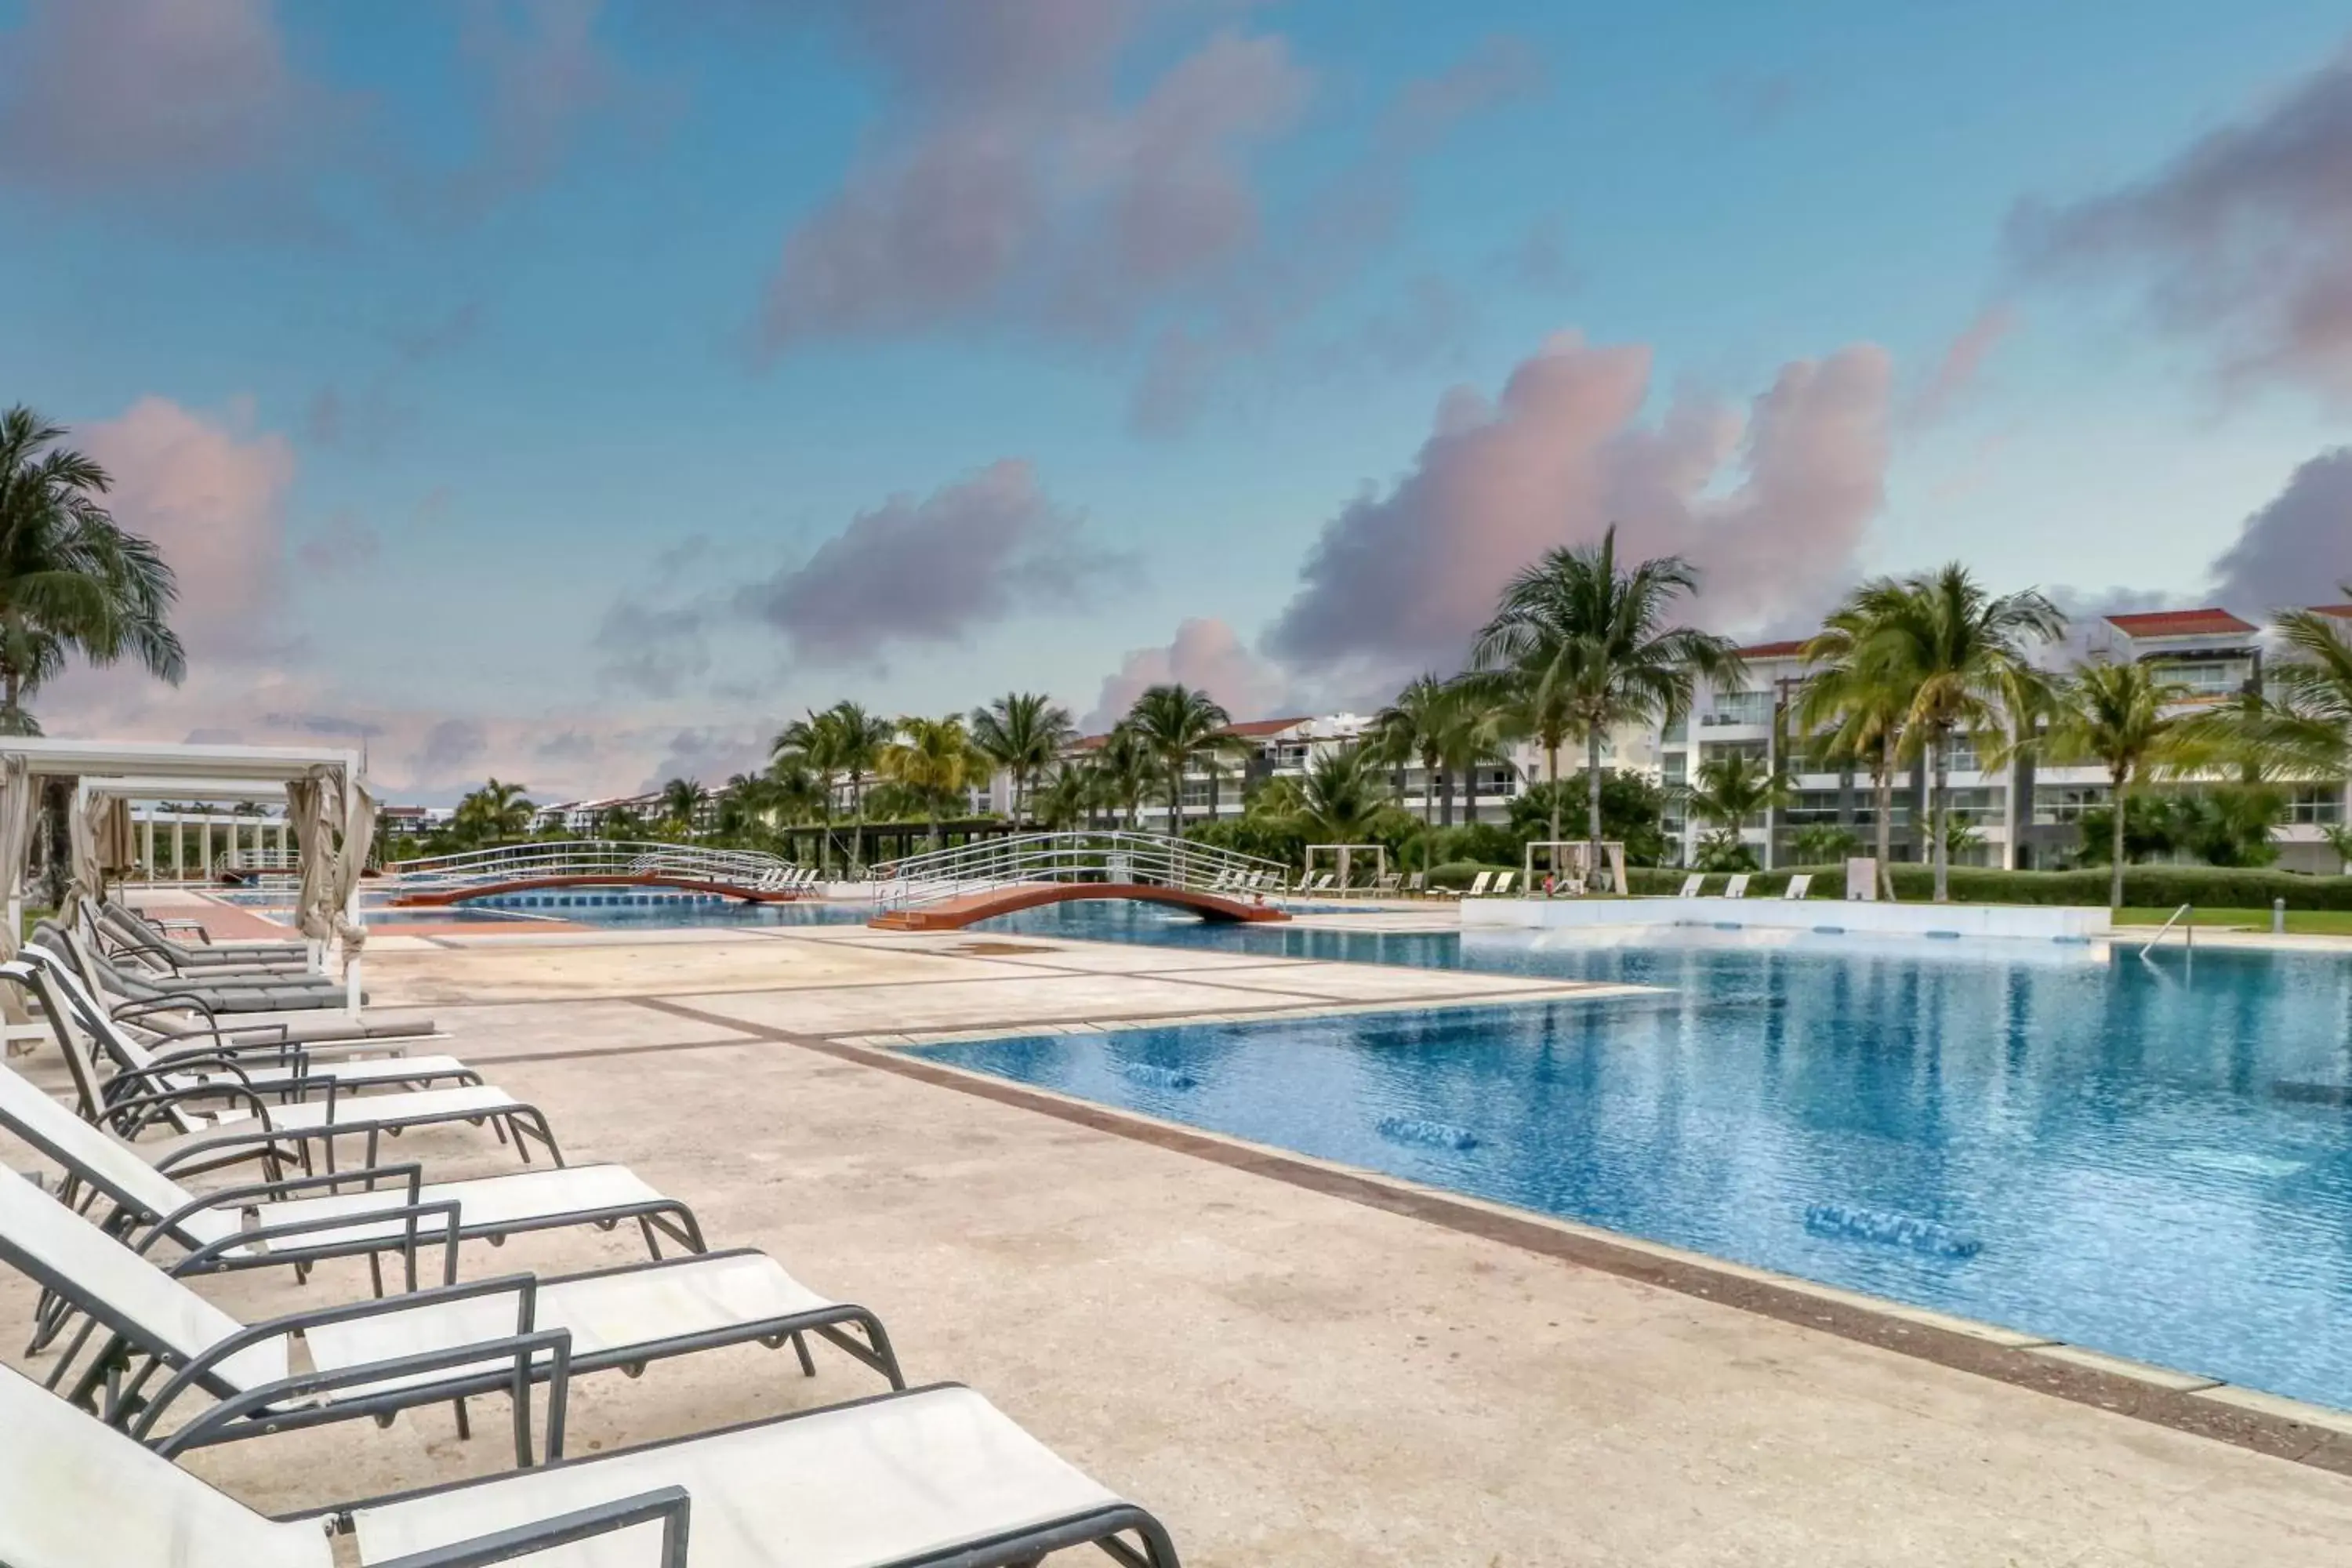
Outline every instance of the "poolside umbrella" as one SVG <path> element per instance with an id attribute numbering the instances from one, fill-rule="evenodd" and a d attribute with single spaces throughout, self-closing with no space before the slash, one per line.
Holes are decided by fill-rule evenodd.
<path id="1" fill-rule="evenodd" d="M 0 903 L 15 906 L 22 895 L 37 792 L 26 758 L 17 754 L 0 761 Z M 20 931 L 0 921 L 0 961 L 13 960 L 21 945 Z M 14 991 L 11 987 L 8 1000 L 14 1005 Z"/>
<path id="2" fill-rule="evenodd" d="M 378 805 L 358 778 L 343 778 L 339 798 L 341 840 L 334 860 L 329 892 L 333 928 L 341 940 L 346 965 L 359 955 L 366 941 L 365 926 L 351 916 L 352 902 L 373 844 Z"/>
<path id="3" fill-rule="evenodd" d="M 70 880 L 60 913 L 61 922 L 70 926 L 83 901 L 96 902 L 102 895 L 104 872 L 100 847 L 104 817 L 113 803 L 104 795 L 90 795 L 79 810 L 68 814 L 68 862 Z"/>
<path id="4" fill-rule="evenodd" d="M 91 802 L 91 815 L 99 864 L 103 873 L 118 879 L 127 877 L 135 867 L 137 856 L 130 800 L 121 796 L 110 796 Z"/>

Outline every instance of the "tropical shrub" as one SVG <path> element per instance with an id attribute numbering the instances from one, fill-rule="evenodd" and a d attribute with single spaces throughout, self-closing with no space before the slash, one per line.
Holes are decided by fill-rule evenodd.
<path id="1" fill-rule="evenodd" d="M 1665 858 L 1668 844 L 1663 826 L 1665 800 L 1663 787 L 1641 774 L 1605 768 L 1601 776 L 1601 838 L 1623 842 L 1628 865 L 1656 866 Z M 1581 772 L 1554 783 L 1539 782 L 1511 801 L 1508 809 L 1509 832 L 1520 844 L 1545 839 L 1555 811 L 1582 814 L 1588 803 L 1589 783 Z"/>

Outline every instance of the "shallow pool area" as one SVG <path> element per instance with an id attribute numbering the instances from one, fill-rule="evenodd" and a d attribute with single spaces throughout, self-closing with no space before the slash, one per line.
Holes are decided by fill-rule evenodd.
<path id="1" fill-rule="evenodd" d="M 1619 1000 L 1167 1026 L 934 1045 L 921 1054 L 982 1072 L 1710 1254 L 2259 1389 L 2352 1409 L 2352 963 L 2336 958 L 2242 951 L 2008 954 L 1945 943 L 1873 948 L 1696 931 L 1642 942 L 1198 925 L 1104 906 L 1068 906 L 989 928 L 1624 982 L 1662 989 Z"/>

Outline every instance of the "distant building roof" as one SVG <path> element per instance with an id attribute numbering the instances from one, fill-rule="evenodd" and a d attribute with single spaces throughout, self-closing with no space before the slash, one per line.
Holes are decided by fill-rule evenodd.
<path id="1" fill-rule="evenodd" d="M 1744 659 L 1765 659 L 1792 657 L 1801 654 L 1808 639 L 1794 639 L 1763 643 L 1739 648 L 1737 653 Z"/>
<path id="2" fill-rule="evenodd" d="M 2228 611 L 2215 606 L 2193 610 L 2110 615 L 2105 617 L 2110 625 L 2134 639 L 2170 637 L 2252 634 L 2258 628 Z"/>
<path id="3" fill-rule="evenodd" d="M 2312 606 L 2312 612 L 2338 618 L 2352 619 L 2352 604 Z"/>
<path id="4" fill-rule="evenodd" d="M 1255 738 L 1275 734 L 1310 721 L 1304 716 L 1245 721 L 1229 724 L 1223 732 L 1227 735 L 1238 738 Z"/>

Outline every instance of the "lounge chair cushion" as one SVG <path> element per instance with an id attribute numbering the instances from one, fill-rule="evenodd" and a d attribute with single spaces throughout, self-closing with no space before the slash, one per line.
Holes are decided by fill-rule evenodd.
<path id="1" fill-rule="evenodd" d="M 362 1563 L 381 1562 L 667 1486 L 683 1485 L 694 1500 L 690 1529 L 693 1568 L 857 1568 L 919 1558 L 964 1543 L 1118 1506 L 1120 1500 L 1053 1453 L 971 1390 L 950 1385 L 677 1442 L 539 1468 L 354 1512 Z M 649 1546 L 623 1532 L 532 1555 L 530 1568 L 643 1568 Z"/>

